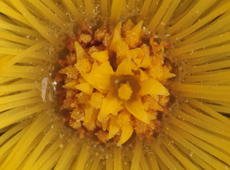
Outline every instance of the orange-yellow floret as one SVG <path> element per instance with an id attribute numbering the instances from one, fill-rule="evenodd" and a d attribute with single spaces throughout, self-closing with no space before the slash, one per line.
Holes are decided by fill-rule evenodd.
<path id="1" fill-rule="evenodd" d="M 140 135 L 150 139 L 159 128 L 158 114 L 163 114 L 163 112 L 168 106 L 170 94 L 167 86 L 169 79 L 175 76 L 171 71 L 170 63 L 165 58 L 165 51 L 168 46 L 163 40 L 159 43 L 155 41 L 154 37 L 145 33 L 143 27 L 143 20 L 135 25 L 130 19 L 126 22 L 117 24 L 114 29 L 109 31 L 105 26 L 96 30 L 92 30 L 86 34 L 83 32 L 78 35 L 79 39 L 75 39 L 73 50 L 68 56 L 72 56 L 71 63 L 60 70 L 59 74 L 65 75 L 62 80 L 65 97 L 63 100 L 62 108 L 70 111 L 67 121 L 72 128 L 78 129 L 80 133 L 88 132 L 97 136 L 100 141 L 105 142 L 112 140 L 116 141 L 117 145 L 121 145 L 129 140 L 133 134 Z M 64 61 L 63 63 L 69 63 Z"/>

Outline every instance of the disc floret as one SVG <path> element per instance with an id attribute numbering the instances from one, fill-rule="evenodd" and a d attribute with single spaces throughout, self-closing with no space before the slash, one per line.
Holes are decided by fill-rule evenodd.
<path id="1" fill-rule="evenodd" d="M 65 94 L 63 100 L 61 109 L 68 111 L 68 119 L 66 120 L 70 126 L 83 132 L 89 132 L 89 134 L 95 134 L 101 142 L 106 142 L 112 139 L 116 140 L 118 145 L 125 143 L 134 133 L 149 138 L 155 133 L 159 125 L 157 118 L 166 108 L 169 100 L 170 95 L 169 91 L 165 86 L 170 78 L 175 77 L 171 72 L 171 67 L 164 57 L 167 44 L 162 41 L 157 43 L 153 36 L 145 34 L 142 21 L 135 25 L 130 19 L 126 22 L 117 24 L 114 30 L 109 30 L 104 26 L 95 30 L 81 30 L 77 36 L 68 42 L 69 52 L 68 56 L 60 61 L 60 63 L 66 63 L 59 72 L 62 76 L 63 89 Z M 69 59 L 75 57 L 72 63 L 68 64 Z"/>

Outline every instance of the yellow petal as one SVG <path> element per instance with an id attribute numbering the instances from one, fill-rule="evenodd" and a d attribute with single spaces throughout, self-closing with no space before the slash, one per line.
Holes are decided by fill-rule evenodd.
<path id="1" fill-rule="evenodd" d="M 114 116 L 113 118 L 111 118 L 109 126 L 109 132 L 107 138 L 108 140 L 112 138 L 118 133 L 120 128 L 119 127 L 117 124 L 117 120 Z"/>
<path id="2" fill-rule="evenodd" d="M 76 86 L 78 82 L 74 80 L 72 81 L 71 81 L 65 84 L 63 87 L 67 89 L 75 89 L 75 85 Z"/>
<path id="3" fill-rule="evenodd" d="M 123 24 L 122 31 L 125 33 L 130 30 L 134 27 L 134 24 L 131 19 L 129 19 Z"/>
<path id="4" fill-rule="evenodd" d="M 126 57 L 127 54 L 129 49 L 127 44 L 122 40 L 121 41 L 117 41 L 115 44 L 115 50 L 118 58 L 118 64 L 120 61 L 119 60 L 121 60 Z"/>
<path id="5" fill-rule="evenodd" d="M 147 44 L 143 44 L 142 43 L 141 48 L 144 52 L 144 53 L 146 56 L 150 56 L 150 48 Z"/>
<path id="6" fill-rule="evenodd" d="M 127 55 L 131 58 L 134 63 L 138 66 L 140 65 L 143 59 L 144 55 L 144 51 L 140 48 L 137 48 L 129 50 Z"/>
<path id="7" fill-rule="evenodd" d="M 143 104 L 145 108 L 145 110 L 149 110 L 150 108 L 150 110 L 159 111 L 163 111 L 163 109 L 161 105 L 160 105 L 158 101 L 155 101 L 157 100 L 153 97 L 149 96 L 144 96 L 146 97 L 144 103 Z"/>
<path id="8" fill-rule="evenodd" d="M 103 100 L 101 108 L 98 116 L 98 120 L 101 122 L 103 122 L 107 120 L 109 115 L 111 115 L 109 114 L 115 115 L 122 109 L 121 104 L 121 102 L 115 97 L 109 94 L 109 95 L 106 96 Z"/>
<path id="9" fill-rule="evenodd" d="M 144 53 L 144 55 L 141 63 L 141 67 L 148 68 L 146 67 L 151 67 L 152 61 L 153 57 L 150 56 L 150 51 L 149 46 L 148 46 L 145 44 L 141 46 L 141 48 Z"/>
<path id="10" fill-rule="evenodd" d="M 162 80 L 163 78 L 162 79 L 163 75 L 163 67 L 159 64 L 155 64 L 157 65 L 154 65 L 150 68 L 149 73 L 150 77 L 151 77 L 158 80 Z"/>
<path id="11" fill-rule="evenodd" d="M 129 125 L 123 126 L 122 125 L 121 131 L 121 135 L 119 140 L 117 144 L 119 146 L 126 142 L 132 135 L 133 133 L 133 127 L 132 126 L 128 124 Z"/>
<path id="12" fill-rule="evenodd" d="M 110 123 L 109 130 L 109 131 L 107 139 L 108 140 L 114 137 L 119 131 L 119 127 L 115 126 L 111 124 Z"/>
<path id="13" fill-rule="evenodd" d="M 151 60 L 150 56 L 144 56 L 142 62 L 141 60 L 141 65 L 140 66 L 144 68 L 151 67 Z"/>
<path id="14" fill-rule="evenodd" d="M 108 51 L 106 50 L 103 51 L 95 52 L 91 55 L 92 58 L 102 63 L 108 61 L 109 55 L 108 56 Z"/>
<path id="15" fill-rule="evenodd" d="M 123 112 L 119 113 L 117 122 L 119 125 L 121 129 L 121 133 L 120 138 L 117 144 L 118 145 L 120 145 L 126 142 L 131 136 L 133 132 L 133 128 L 131 124 L 131 122 L 130 113 L 126 111 L 121 111 Z"/>
<path id="16" fill-rule="evenodd" d="M 92 86 L 88 83 L 81 83 L 77 85 L 76 84 L 75 89 L 77 89 L 87 94 L 91 94 L 93 90 Z"/>
<path id="17" fill-rule="evenodd" d="M 148 95 L 146 94 L 153 95 L 161 95 L 168 96 L 169 94 L 168 90 L 158 81 L 154 79 L 147 79 L 145 80 L 140 83 L 141 88 L 140 93 L 140 95 Z"/>
<path id="18" fill-rule="evenodd" d="M 113 37 L 111 42 L 110 49 L 117 53 L 117 57 L 122 57 L 126 56 L 127 53 L 129 48 L 128 47 L 128 46 L 122 38 L 121 33 L 121 23 L 119 23 L 115 28 L 114 30 Z"/>
<path id="19" fill-rule="evenodd" d="M 89 60 L 88 58 L 80 58 L 77 60 L 77 63 L 75 65 L 76 68 L 80 73 L 84 78 L 84 74 L 86 74 L 90 72 L 92 65 Z"/>
<path id="20" fill-rule="evenodd" d="M 118 123 L 120 127 L 124 126 L 128 124 L 130 124 L 131 120 L 130 116 L 131 116 L 129 112 L 125 110 L 121 111 L 117 117 L 117 123 Z"/>
<path id="21" fill-rule="evenodd" d="M 103 131 L 104 131 L 108 130 L 109 122 L 110 121 L 103 121 L 102 123 L 101 121 L 101 126 Z M 105 139 L 106 137 L 108 135 L 105 135 Z"/>
<path id="22" fill-rule="evenodd" d="M 148 114 L 145 110 L 143 105 L 140 99 L 137 99 L 137 100 L 130 102 L 129 101 L 126 105 L 127 110 L 136 118 L 139 120 L 148 124 L 150 121 L 149 115 Z"/>
<path id="23" fill-rule="evenodd" d="M 1 56 L 0 59 L 0 66 L 1 64 L 0 70 L 1 72 L 6 71 L 11 62 L 10 62 L 13 57 L 11 56 Z"/>
<path id="24" fill-rule="evenodd" d="M 122 26 L 120 22 L 119 24 L 117 24 L 114 30 L 113 37 L 111 42 L 111 46 L 109 46 L 113 49 L 114 49 L 117 43 L 118 42 L 122 40 L 121 33 L 121 26 Z"/>
<path id="25" fill-rule="evenodd" d="M 79 42 L 75 41 L 74 45 L 75 47 L 77 60 L 81 58 L 84 58 L 86 55 L 86 53 L 83 48 Z"/>
<path id="26" fill-rule="evenodd" d="M 167 67 L 163 67 L 163 77 L 164 79 L 168 79 L 176 76 L 175 74 L 171 73 L 169 69 Z"/>
<path id="27" fill-rule="evenodd" d="M 100 93 L 96 92 L 91 95 L 90 104 L 97 109 L 99 109 L 101 107 L 104 96 Z"/>
<path id="28" fill-rule="evenodd" d="M 79 42 L 75 41 L 75 44 L 74 42 L 76 53 L 77 61 L 75 65 L 75 66 L 79 72 L 80 72 L 82 76 L 87 73 L 91 70 L 91 65 L 92 65 L 89 60 L 86 53 L 83 48 Z"/>
<path id="29" fill-rule="evenodd" d="M 133 48 L 137 46 L 139 44 L 142 31 L 143 21 L 141 21 L 136 25 L 129 31 L 127 31 L 126 37 L 125 39 L 127 43 L 129 46 L 129 47 Z"/>
<path id="30" fill-rule="evenodd" d="M 146 72 L 140 69 L 140 81 L 145 81 L 143 80 L 149 79 L 149 77 Z"/>
<path id="31" fill-rule="evenodd" d="M 118 66 L 116 73 L 116 74 L 121 75 L 133 75 L 132 69 L 134 68 L 134 65 L 132 61 L 131 62 L 128 58 L 123 60 L 122 61 Z"/>
<path id="32" fill-rule="evenodd" d="M 95 110 L 91 107 L 87 107 L 85 110 L 84 122 L 84 126 L 89 130 L 92 131 L 94 130 L 96 126 L 96 122 L 97 114 Z"/>
<path id="33" fill-rule="evenodd" d="M 112 73 L 113 75 L 113 70 L 109 62 L 105 62 L 104 64 L 98 65 L 94 64 L 94 65 L 90 73 L 85 75 L 84 74 L 84 79 L 95 88 L 100 91 L 102 91 L 109 90 L 110 86 L 110 80 Z"/>

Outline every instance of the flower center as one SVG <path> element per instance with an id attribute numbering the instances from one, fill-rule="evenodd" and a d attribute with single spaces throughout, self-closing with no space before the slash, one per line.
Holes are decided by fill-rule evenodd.
<path id="1" fill-rule="evenodd" d="M 78 130 L 82 137 L 87 134 L 96 136 L 101 142 L 116 141 L 119 146 L 128 141 L 134 133 L 135 134 L 150 139 L 159 131 L 160 123 L 158 117 L 163 114 L 167 107 L 170 97 L 169 92 L 165 85 L 167 84 L 169 79 L 175 76 L 171 72 L 171 65 L 165 58 L 165 51 L 168 47 L 167 43 L 162 41 L 160 42 L 156 41 L 154 37 L 144 32 L 142 21 L 135 25 L 130 19 L 126 22 L 117 24 L 115 28 L 111 30 L 104 26 L 95 30 L 89 28 L 84 25 L 79 31 L 79 33 L 67 42 L 67 46 L 69 53 L 64 58 L 59 60 L 59 64 L 61 68 L 56 75 L 56 80 L 59 85 L 57 92 L 58 96 L 58 100 L 62 110 L 67 114 L 66 121 L 71 128 Z"/>
<path id="2" fill-rule="evenodd" d="M 126 84 L 121 84 L 121 85 L 118 90 L 118 95 L 120 99 L 128 101 L 126 100 L 129 100 L 131 97 L 133 92 L 131 87 L 130 87 L 129 83 L 124 83 Z"/>

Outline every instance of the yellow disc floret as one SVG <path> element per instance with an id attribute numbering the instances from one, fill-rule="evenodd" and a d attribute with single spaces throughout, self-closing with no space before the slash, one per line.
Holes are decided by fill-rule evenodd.
<path id="1" fill-rule="evenodd" d="M 160 127 L 158 117 L 166 108 L 169 101 L 169 91 L 166 86 L 169 78 L 174 77 L 174 75 L 171 71 L 170 63 L 165 61 L 165 49 L 168 43 L 156 41 L 153 36 L 144 33 L 143 22 L 141 21 L 135 25 L 130 19 L 127 22 L 118 24 L 113 30 L 105 29 L 105 25 L 101 28 L 87 32 L 79 30 L 79 34 L 72 40 L 70 49 L 72 49 L 64 61 L 59 61 L 63 65 L 58 74 L 63 76 L 60 82 L 62 89 L 58 94 L 65 92 L 60 98 L 62 102 L 62 108 L 65 112 L 68 111 L 67 122 L 73 129 L 77 129 L 81 135 L 86 134 L 92 134 L 98 137 L 99 140 L 104 143 L 110 140 L 115 140 L 117 145 L 121 145 L 129 140 L 134 133 L 149 139 L 153 137 L 153 134 L 157 133 Z"/>
<path id="2" fill-rule="evenodd" d="M 118 90 L 118 97 L 123 100 L 127 100 L 131 99 L 132 94 L 133 92 L 131 87 L 130 87 L 129 83 L 124 83 L 126 84 L 121 84 L 120 88 Z"/>

